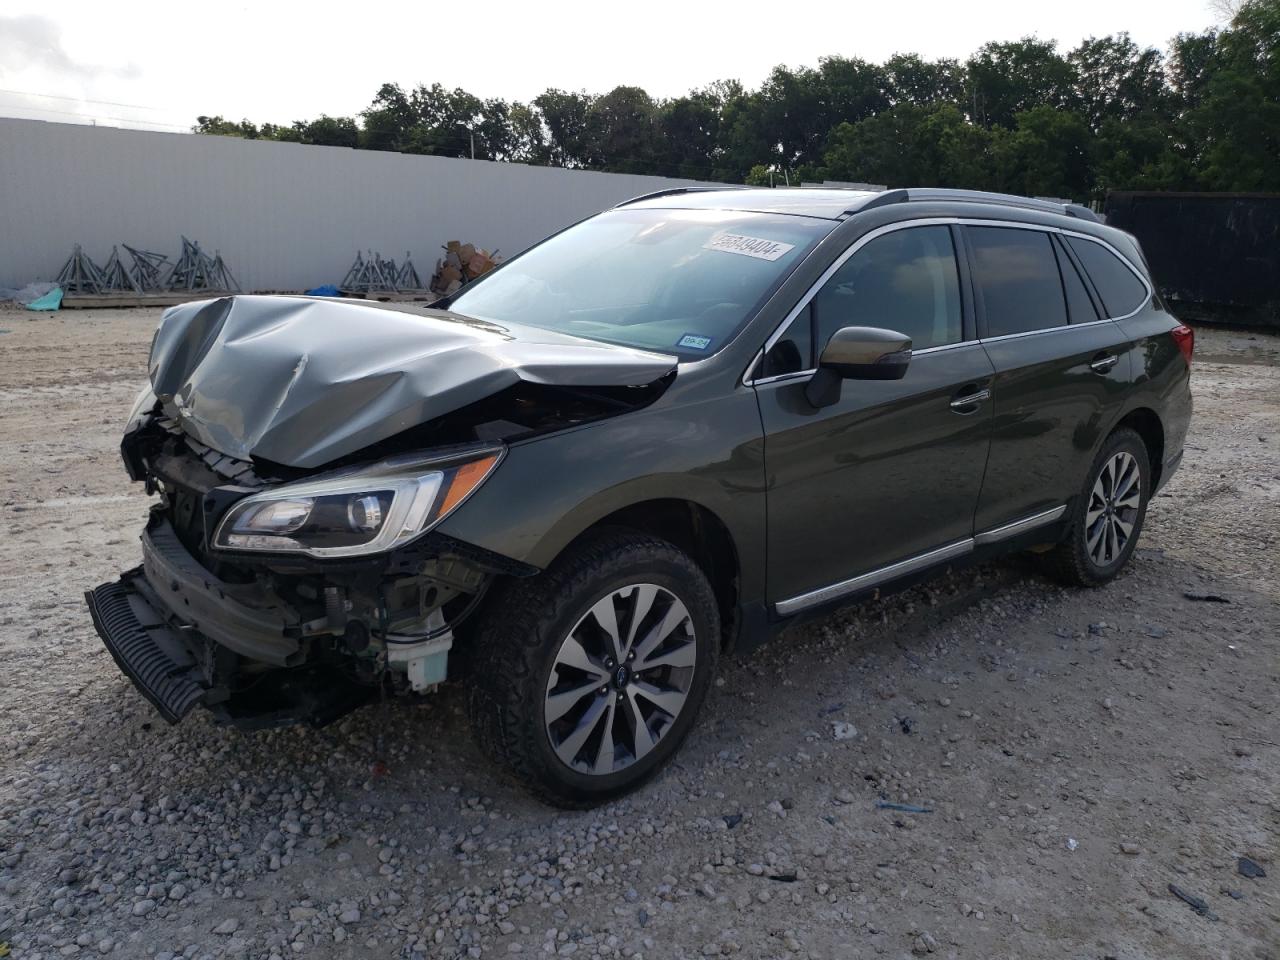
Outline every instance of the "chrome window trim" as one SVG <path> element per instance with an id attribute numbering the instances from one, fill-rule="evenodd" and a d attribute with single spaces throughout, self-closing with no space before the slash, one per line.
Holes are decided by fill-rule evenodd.
<path id="1" fill-rule="evenodd" d="M 754 380 L 744 380 L 744 386 L 762 386 L 790 379 L 810 377 L 817 372 L 817 368 L 812 368 L 805 370 L 778 374 Z M 979 345 L 979 340 L 963 340 L 912 351 L 911 358 L 947 351 L 963 347 L 975 347 Z M 759 352 L 748 370 L 753 369 L 764 354 Z"/>
<path id="2" fill-rule="evenodd" d="M 1062 325 L 1010 334 L 1006 334 L 982 339 L 980 343 L 994 343 L 1075 329 L 1096 325 L 1114 322 L 1111 318 L 1104 318 L 1083 323 Z"/>
<path id="3" fill-rule="evenodd" d="M 836 259 L 811 286 L 773 332 L 745 369 L 741 381 L 744 386 L 762 385 L 788 379 L 812 375 L 817 368 L 753 380 L 750 373 L 782 336 L 820 289 L 843 264 L 869 242 L 888 233 L 919 226 L 946 225 L 978 226 L 1036 230 L 1079 238 L 1098 244 L 1115 256 L 1139 279 L 1146 291 L 1146 296 L 1136 309 L 1121 316 L 1101 318 L 1097 320 L 992 337 L 958 341 L 913 352 L 913 356 L 970 343 L 996 342 L 1098 324 L 1125 320 L 1140 313 L 1152 300 L 1154 293 L 1151 283 L 1129 258 L 1109 242 L 1085 233 L 1061 227 L 1007 220 L 996 220 L 952 216 L 900 221 L 880 227 L 862 236 Z"/>
<path id="4" fill-rule="evenodd" d="M 1103 247 L 1120 260 L 1139 280 L 1146 291 L 1146 296 L 1134 310 L 1120 316 L 1103 318 L 1099 321 L 1093 321 L 1083 324 L 1069 324 L 1059 327 L 1045 329 L 1065 329 L 1083 326 L 1096 322 L 1120 321 L 1134 316 L 1145 308 L 1154 295 L 1153 287 L 1147 279 L 1120 250 L 1108 242 L 1097 237 L 1077 231 L 1055 226 L 1047 226 L 1022 222 L 981 219 L 963 219 L 959 222 L 963 225 L 1038 230 L 1043 232 L 1075 237 L 1095 243 Z M 985 338 L 989 341 L 1045 331 L 1026 331 L 1021 334 L 1003 335 L 999 338 Z"/>

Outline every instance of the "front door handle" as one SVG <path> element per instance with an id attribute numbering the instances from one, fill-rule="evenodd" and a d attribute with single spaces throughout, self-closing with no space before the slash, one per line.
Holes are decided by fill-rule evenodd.
<path id="1" fill-rule="evenodd" d="M 978 390 L 957 395 L 950 402 L 950 406 L 953 411 L 964 414 L 975 412 L 977 406 L 991 397 L 990 389 L 983 388 Z"/>
<path id="2" fill-rule="evenodd" d="M 1118 355 L 1108 354 L 1100 354 L 1094 358 L 1090 364 L 1090 369 L 1099 374 L 1104 374 L 1108 372 L 1118 363 L 1119 359 Z"/>

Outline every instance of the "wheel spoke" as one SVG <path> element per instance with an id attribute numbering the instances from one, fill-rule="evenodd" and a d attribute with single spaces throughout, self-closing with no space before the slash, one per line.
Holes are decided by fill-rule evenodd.
<path id="1" fill-rule="evenodd" d="M 1118 509 L 1123 508 L 1136 510 L 1140 505 L 1140 487 L 1134 486 L 1123 497 L 1117 498 L 1114 505 Z"/>
<path id="2" fill-rule="evenodd" d="M 645 662 L 651 653 L 667 639 L 682 624 L 689 619 L 688 610 L 677 600 L 672 597 L 672 603 L 663 618 L 645 637 L 635 649 L 636 658 L 637 662 Z"/>
<path id="3" fill-rule="evenodd" d="M 1127 542 L 1133 531 L 1134 524 L 1117 515 L 1115 518 L 1115 523 L 1118 529 L 1123 536 L 1122 545 Z"/>
<path id="4" fill-rule="evenodd" d="M 561 760 L 571 767 L 575 765 L 575 758 L 591 734 L 598 725 L 601 717 L 611 705 L 612 699 L 607 695 L 598 695 L 572 732 L 555 747 L 557 754 Z"/>
<path id="5" fill-rule="evenodd" d="M 1122 465 L 1122 472 L 1114 494 L 1115 500 L 1118 501 L 1126 497 L 1139 479 L 1139 474 L 1136 461 L 1131 459 L 1126 459 Z"/>
<path id="6" fill-rule="evenodd" d="M 691 639 L 678 646 L 664 652 L 635 662 L 637 670 L 651 669 L 660 666 L 685 667 L 693 667 L 696 662 L 696 645 Z"/>
<path id="7" fill-rule="evenodd" d="M 623 649 L 614 604 L 614 594 L 610 594 L 597 602 L 591 609 L 591 613 L 597 623 L 605 632 L 609 638 L 612 645 L 612 655 L 620 661 L 623 657 Z"/>
<path id="8" fill-rule="evenodd" d="M 644 697 L 665 712 L 674 718 L 680 711 L 687 697 L 687 693 L 673 689 L 664 689 L 644 681 L 635 681 L 633 688 L 637 694 Z"/>
<path id="9" fill-rule="evenodd" d="M 1101 563 L 1101 542 L 1108 526 L 1105 517 L 1092 531 L 1087 534 L 1086 546 L 1089 553 L 1095 560 Z"/>
<path id="10" fill-rule="evenodd" d="M 632 754 L 637 761 L 642 758 L 655 746 L 655 741 L 649 729 L 635 697 L 635 688 L 628 688 L 626 700 L 628 717 L 632 731 L 633 739 Z"/>
<path id="11" fill-rule="evenodd" d="M 601 689 L 601 681 L 597 679 L 580 685 L 567 691 L 548 695 L 546 699 L 545 712 L 545 723 L 550 724 L 556 722 L 566 714 L 586 696 Z"/>
<path id="12" fill-rule="evenodd" d="M 626 636 L 621 648 L 620 662 L 633 648 L 640 625 L 651 609 L 658 592 L 658 588 L 651 584 L 640 584 L 633 589 L 631 613 Z"/>
<path id="13" fill-rule="evenodd" d="M 557 665 L 565 665 L 582 671 L 594 678 L 598 682 L 608 678 L 608 672 L 603 666 L 590 656 L 580 642 L 575 637 L 571 636 L 564 641 L 556 660 Z"/>
<path id="14" fill-rule="evenodd" d="M 613 731 L 616 709 L 615 698 L 609 697 L 604 722 L 604 728 L 594 765 L 594 772 L 599 775 L 613 772 L 615 757 L 615 747 Z"/>

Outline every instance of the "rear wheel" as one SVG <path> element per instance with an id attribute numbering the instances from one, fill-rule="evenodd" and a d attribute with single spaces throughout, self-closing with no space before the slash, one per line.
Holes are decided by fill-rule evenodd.
<path id="1" fill-rule="evenodd" d="M 714 675 L 719 643 L 719 621 L 714 594 L 702 570 L 686 555 L 667 542 L 642 535 L 608 534 L 577 547 L 538 577 L 511 582 L 486 604 L 487 613 L 472 639 L 478 653 L 469 696 L 469 711 L 480 742 L 530 787 L 554 803 L 571 806 L 587 806 L 627 792 L 653 775 L 674 752 L 691 727 Z"/>
<path id="2" fill-rule="evenodd" d="M 1046 556 L 1052 573 L 1066 582 L 1082 586 L 1099 586 L 1109 581 L 1122 569 L 1134 550 L 1143 525 L 1150 492 L 1150 464 L 1145 444 L 1136 431 L 1121 427 L 1111 435 L 1095 459 L 1073 513 L 1067 539 Z"/>

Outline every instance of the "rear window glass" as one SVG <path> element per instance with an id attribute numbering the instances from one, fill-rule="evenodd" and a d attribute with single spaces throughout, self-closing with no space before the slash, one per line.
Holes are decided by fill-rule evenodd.
<path id="1" fill-rule="evenodd" d="M 1069 323 L 1076 324 L 1095 321 L 1099 319 L 1095 306 L 1074 263 L 1064 250 L 1056 247 L 1068 309 Z"/>
<path id="2" fill-rule="evenodd" d="M 995 337 L 1063 326 L 1068 323 L 1062 281 L 1049 235 L 1036 230 L 994 227 L 966 227 L 973 252 L 975 280 L 981 292 L 987 323 L 986 337 Z"/>
<path id="3" fill-rule="evenodd" d="M 1147 289 L 1132 270 L 1101 244 L 1078 237 L 1067 237 L 1068 242 L 1083 264 L 1110 317 L 1120 317 L 1135 312 L 1147 298 Z"/>

